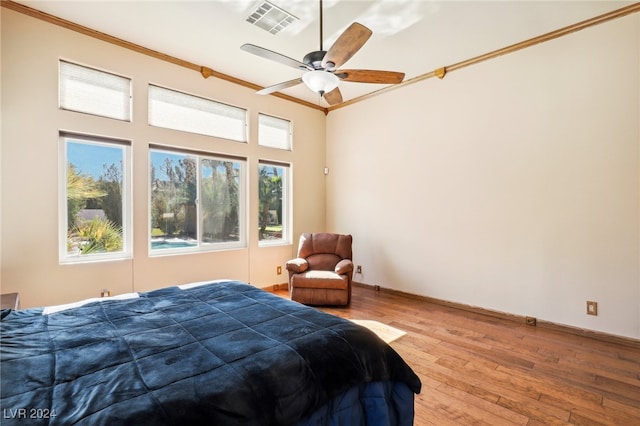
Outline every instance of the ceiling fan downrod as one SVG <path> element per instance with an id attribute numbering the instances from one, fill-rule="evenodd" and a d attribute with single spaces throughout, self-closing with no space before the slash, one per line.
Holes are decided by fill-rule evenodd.
<path id="1" fill-rule="evenodd" d="M 319 11 L 319 15 L 320 45 L 320 49 L 318 50 L 322 51 L 324 50 L 323 47 L 323 4 L 322 0 L 319 0 L 320 9 Z"/>
<path id="2" fill-rule="evenodd" d="M 303 62 L 311 67 L 315 70 L 325 70 L 325 67 L 322 66 L 322 61 L 324 57 L 327 52 L 323 50 L 323 4 L 322 0 L 319 0 L 319 36 L 320 34 L 319 50 L 311 52 L 304 56 Z"/>

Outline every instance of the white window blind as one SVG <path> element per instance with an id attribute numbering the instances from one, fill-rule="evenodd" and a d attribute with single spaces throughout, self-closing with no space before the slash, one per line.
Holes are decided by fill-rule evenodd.
<path id="1" fill-rule="evenodd" d="M 258 141 L 259 145 L 287 150 L 291 150 L 291 123 L 287 120 L 263 114 L 259 114 L 258 137 Z"/>
<path id="2" fill-rule="evenodd" d="M 246 142 L 246 110 L 200 97 L 152 85 L 149 85 L 149 124 L 155 126 L 205 135 L 223 138 L 242 142 Z"/>
<path id="3" fill-rule="evenodd" d="M 60 61 L 59 88 L 59 104 L 62 109 L 86 113 L 127 121 L 131 121 L 131 79 L 64 61 Z"/>

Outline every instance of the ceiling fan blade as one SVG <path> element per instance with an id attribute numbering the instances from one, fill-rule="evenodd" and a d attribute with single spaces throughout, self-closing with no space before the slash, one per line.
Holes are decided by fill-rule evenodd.
<path id="1" fill-rule="evenodd" d="M 312 70 L 313 68 L 301 62 L 286 56 L 270 50 L 251 44 L 245 44 L 241 46 L 241 49 L 245 51 L 264 58 L 275 61 L 288 66 L 300 69 L 307 70 Z"/>
<path id="2" fill-rule="evenodd" d="M 400 83 L 403 81 L 405 74 L 401 72 L 390 71 L 370 70 L 355 69 L 353 70 L 338 70 L 334 74 L 344 81 L 365 83 L 394 84 Z"/>
<path id="3" fill-rule="evenodd" d="M 341 34 L 331 48 L 326 53 L 322 61 L 322 67 L 332 69 L 339 67 L 346 62 L 363 46 L 372 34 L 370 29 L 361 24 L 354 22 Z"/>
<path id="4" fill-rule="evenodd" d="M 265 95 L 273 93 L 299 84 L 303 82 L 301 78 L 296 79 L 284 82 L 264 88 L 256 92 L 256 94 Z"/>
<path id="5" fill-rule="evenodd" d="M 342 103 L 343 101 L 342 95 L 338 87 L 335 88 L 335 89 L 323 95 L 324 99 L 331 105 Z"/>

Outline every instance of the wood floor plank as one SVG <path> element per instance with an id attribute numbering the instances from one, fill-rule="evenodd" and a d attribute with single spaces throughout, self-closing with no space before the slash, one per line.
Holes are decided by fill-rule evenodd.
<path id="1" fill-rule="evenodd" d="M 512 425 L 526 425 L 529 420 L 528 417 L 505 408 L 497 404 L 488 401 L 484 399 L 450 386 L 444 385 L 438 388 L 440 392 L 465 403 L 468 408 L 468 412 L 473 414 L 484 421 L 488 421 L 492 425 L 504 424 L 506 422 Z"/>
<path id="2" fill-rule="evenodd" d="M 523 397 L 514 394 L 511 396 L 501 396 L 497 404 L 518 413 L 548 425 L 565 425 L 569 423 L 571 412 L 565 409 L 551 406 L 534 399 Z"/>
<path id="3" fill-rule="evenodd" d="M 415 397 L 415 425 L 525 425 L 529 426 L 562 424 L 585 425 L 640 425 L 640 351 L 637 347 L 603 341 L 542 327 L 533 327 L 510 320 L 458 309 L 394 293 L 376 291 L 372 288 L 357 286 L 353 288 L 352 304 L 348 307 L 319 307 L 325 311 L 344 318 L 376 320 L 403 330 L 408 333 L 390 344 L 412 367 L 423 383 L 422 393 Z M 288 297 L 286 290 L 277 290 L 276 294 Z"/>
<path id="4" fill-rule="evenodd" d="M 589 422 L 596 424 L 623 425 L 632 425 L 638 423 L 638 419 L 630 417 L 626 414 L 624 410 L 620 410 L 600 404 L 589 404 L 557 396 L 553 397 L 544 393 L 540 398 L 540 402 L 562 408 L 567 408 L 571 413 L 570 422 L 580 424 L 590 424 Z"/>

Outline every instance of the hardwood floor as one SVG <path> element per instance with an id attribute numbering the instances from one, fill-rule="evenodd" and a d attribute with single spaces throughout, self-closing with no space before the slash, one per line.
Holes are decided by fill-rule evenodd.
<path id="1" fill-rule="evenodd" d="M 415 425 L 544 425 L 567 424 L 592 425 L 640 425 L 640 349 L 546 329 L 439 305 L 401 295 L 378 291 L 365 287 L 354 287 L 351 306 L 347 308 L 320 308 L 325 311 L 346 318 L 376 320 L 404 330 L 407 334 L 390 344 L 422 378 L 422 392 L 415 397 Z M 277 290 L 276 294 L 287 296 L 286 290 Z"/>

